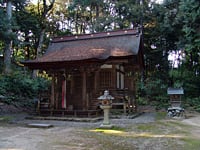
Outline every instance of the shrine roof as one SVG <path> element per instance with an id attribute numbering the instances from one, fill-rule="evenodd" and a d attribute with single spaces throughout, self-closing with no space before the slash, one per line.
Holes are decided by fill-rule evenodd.
<path id="1" fill-rule="evenodd" d="M 81 61 L 93 59 L 102 60 L 108 59 L 110 57 L 123 57 L 137 55 L 140 49 L 141 35 L 137 30 L 131 29 L 127 29 L 129 30 L 122 30 L 107 32 L 95 33 L 91 34 L 87 34 L 68 36 L 57 37 L 53 38 L 47 49 L 46 53 L 42 56 L 34 60 L 30 60 L 23 63 L 25 64 L 36 63 L 38 63 L 64 62 Z"/>

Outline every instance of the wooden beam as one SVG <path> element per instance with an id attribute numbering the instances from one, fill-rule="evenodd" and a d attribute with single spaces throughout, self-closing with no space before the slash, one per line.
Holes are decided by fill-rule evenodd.
<path id="1" fill-rule="evenodd" d="M 105 63 L 106 64 L 118 64 L 129 63 L 128 59 L 127 58 L 125 59 L 111 59 L 113 60 L 108 59 Z"/>

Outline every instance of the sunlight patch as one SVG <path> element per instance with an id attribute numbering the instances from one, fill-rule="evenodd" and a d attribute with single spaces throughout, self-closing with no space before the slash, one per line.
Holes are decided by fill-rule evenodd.
<path id="1" fill-rule="evenodd" d="M 89 131 L 96 132 L 100 132 L 110 134 L 120 134 L 125 133 L 123 131 L 115 130 L 101 129 L 94 129 L 96 130 L 91 130 Z"/>
<path id="2" fill-rule="evenodd" d="M 174 134 L 152 134 L 147 132 L 139 133 L 131 132 L 127 132 L 116 130 L 100 129 L 96 129 L 94 130 L 89 130 L 92 132 L 98 132 L 108 134 L 113 134 L 126 137 L 139 137 L 154 138 L 182 138 L 185 136 Z"/>

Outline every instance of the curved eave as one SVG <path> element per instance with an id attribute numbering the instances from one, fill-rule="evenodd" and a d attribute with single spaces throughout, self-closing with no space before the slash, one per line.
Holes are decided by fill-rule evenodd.
<path id="1" fill-rule="evenodd" d="M 100 65 L 106 63 L 110 63 L 117 64 L 124 63 L 129 64 L 135 66 L 137 66 L 138 69 L 142 69 L 143 68 L 142 65 L 138 59 L 137 56 L 132 55 L 132 56 L 115 57 L 113 56 L 106 59 L 89 59 L 85 60 L 67 61 L 63 61 L 45 62 L 39 62 L 34 60 L 32 61 L 25 61 L 21 63 L 23 64 L 31 69 L 45 69 L 43 70 L 50 69 L 55 69 L 70 68 L 74 68 L 82 66 L 95 65 Z"/>
<path id="2" fill-rule="evenodd" d="M 23 64 L 29 68 L 32 69 L 45 69 L 43 70 L 50 69 L 59 69 L 68 67 L 72 68 L 74 67 L 86 65 L 96 63 L 98 63 L 96 64 L 104 62 L 104 60 L 94 59 L 88 59 L 90 60 L 85 60 L 69 61 L 60 61 L 46 62 L 32 61 L 25 61 L 21 63 Z"/>

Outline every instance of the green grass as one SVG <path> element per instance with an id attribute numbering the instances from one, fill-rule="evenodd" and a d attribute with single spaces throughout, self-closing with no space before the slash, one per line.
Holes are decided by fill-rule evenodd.
<path id="1" fill-rule="evenodd" d="M 199 139 L 195 139 L 191 133 L 190 131 L 192 126 L 183 124 L 180 120 L 170 119 L 166 119 L 166 113 L 164 112 L 158 112 L 156 117 L 156 121 L 151 123 L 145 124 L 131 124 L 126 127 L 120 128 L 122 127 L 115 127 L 109 130 L 103 129 L 98 128 L 93 130 L 92 132 L 88 132 L 88 130 L 85 130 L 86 133 L 83 135 L 85 136 L 93 138 L 95 141 L 101 145 L 99 149 L 97 150 L 105 149 L 126 150 L 137 149 L 140 145 L 145 146 L 141 149 L 145 149 L 152 146 L 154 146 L 150 144 L 158 145 L 158 146 L 163 144 L 163 149 L 167 149 L 186 150 L 199 150 L 200 146 L 200 144 Z M 146 143 L 150 145 L 146 145 L 143 143 Z M 104 145 L 104 148 L 101 147 Z"/>
<path id="2" fill-rule="evenodd" d="M 181 140 L 185 142 L 185 144 L 183 150 L 199 150 L 200 148 L 200 141 L 199 143 L 200 140 L 199 139 L 195 139 L 191 137 L 186 137 L 188 138 L 184 138 Z"/>
<path id="3" fill-rule="evenodd" d="M 2 122 L 6 123 L 12 120 L 14 118 L 11 116 L 0 116 L 0 122 Z"/>
<path id="4" fill-rule="evenodd" d="M 161 128 L 158 128 L 159 124 L 155 125 L 154 123 L 150 123 L 148 124 L 143 124 L 137 125 L 137 130 L 140 132 L 147 132 L 156 133 L 160 133 L 163 131 L 159 129 Z"/>
<path id="5" fill-rule="evenodd" d="M 156 121 L 162 120 L 166 118 L 167 114 L 166 112 L 157 112 L 156 115 Z"/>

